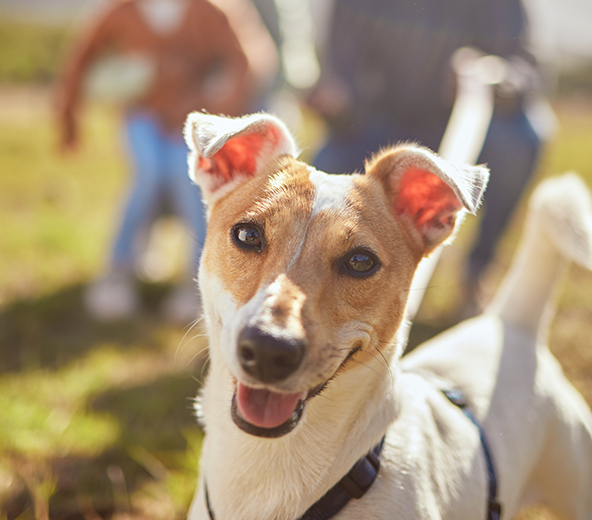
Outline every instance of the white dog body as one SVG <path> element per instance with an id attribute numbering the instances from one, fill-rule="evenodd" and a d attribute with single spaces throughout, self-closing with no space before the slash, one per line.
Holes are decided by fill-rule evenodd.
<path id="1" fill-rule="evenodd" d="M 378 477 L 363 498 L 350 500 L 334 519 L 486 519 L 489 479 L 478 429 L 460 409 L 449 402 L 440 390 L 460 388 L 485 431 L 494 460 L 504 518 L 510 518 L 526 503 L 543 501 L 569 518 L 592 519 L 592 419 L 587 405 L 567 381 L 544 343 L 544 305 L 530 311 L 531 298 L 545 305 L 561 259 L 554 245 L 534 228 L 514 271 L 512 286 L 502 291 L 487 313 L 454 328 L 401 359 L 406 298 L 418 262 L 453 233 L 459 212 L 476 210 L 487 177 L 483 168 L 450 166 L 426 150 L 411 146 L 384 151 L 366 166 L 366 175 L 329 176 L 294 160 L 295 145 L 282 124 L 271 116 L 258 115 L 236 120 L 194 113 L 188 120 L 186 137 L 194 152 L 189 165 L 209 204 L 210 224 L 199 276 L 212 363 L 200 404 L 205 431 L 199 486 L 188 518 L 194 520 L 297 520 L 385 436 Z M 592 231 L 576 219 L 567 228 L 577 227 L 575 259 L 589 263 L 592 256 Z M 287 423 L 295 426 L 273 439 L 259 433 L 282 430 Z M 545 246 L 554 258 L 535 256 Z M 273 371 L 256 356 L 270 356 Z M 276 346 L 290 357 L 278 359 Z M 273 348 L 255 350 L 270 340 Z"/>

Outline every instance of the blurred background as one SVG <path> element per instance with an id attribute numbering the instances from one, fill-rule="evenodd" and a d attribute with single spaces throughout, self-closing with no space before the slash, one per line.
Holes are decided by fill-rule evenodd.
<path id="1" fill-rule="evenodd" d="M 88 100 L 81 128 L 85 145 L 74 154 L 59 154 L 53 89 L 71 44 L 80 28 L 104 2 L 100 0 L 0 0 L 0 519 L 73 519 L 128 518 L 166 519 L 184 518 L 195 486 L 202 435 L 194 417 L 193 400 L 203 380 L 206 344 L 199 324 L 179 325 L 164 319 L 159 309 L 181 274 L 182 252 L 192 238 L 171 217 L 162 218 L 148 239 L 147 251 L 137 268 L 142 309 L 127 319 L 105 321 L 93 319 L 84 308 L 84 292 L 102 270 L 128 174 L 119 144 L 119 112 L 113 104 Z M 550 75 L 548 94 L 558 123 L 528 190 L 543 178 L 574 169 L 592 188 L 592 3 L 588 0 L 528 0 L 535 50 Z M 572 265 L 559 298 L 559 311 L 552 328 L 551 347 L 573 383 L 592 405 L 592 274 Z M 450 309 L 460 297 L 460 270 L 475 231 L 475 219 L 468 219 L 455 243 L 445 252 L 426 295 L 410 340 L 415 344 L 451 324 Z M 291 122 L 309 161 L 320 146 L 325 132 L 322 120 L 300 102 L 319 74 L 313 68 L 303 85 L 290 80 L 290 70 L 300 70 L 296 62 L 284 64 L 285 85 L 277 89 L 269 105 Z M 519 237 L 523 216 L 523 202 L 511 221 L 484 280 L 485 292 L 493 292 L 505 270 Z M 313 5 L 315 41 L 323 40 L 322 1 Z M 545 511 L 531 511 L 522 518 L 550 518 Z"/>

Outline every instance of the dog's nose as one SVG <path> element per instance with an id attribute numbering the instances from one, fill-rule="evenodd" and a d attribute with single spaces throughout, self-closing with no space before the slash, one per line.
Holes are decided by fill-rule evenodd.
<path id="1" fill-rule="evenodd" d="M 304 340 L 296 338 L 282 338 L 269 333 L 256 326 L 246 326 L 240 334 L 238 342 L 238 355 L 242 368 L 250 375 L 264 383 L 274 383 L 284 380 L 298 369 L 302 362 L 306 348 L 306 344 Z"/>

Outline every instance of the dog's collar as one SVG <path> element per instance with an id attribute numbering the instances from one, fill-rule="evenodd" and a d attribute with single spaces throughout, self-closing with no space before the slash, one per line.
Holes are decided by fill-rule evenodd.
<path id="1" fill-rule="evenodd" d="M 383 437 L 379 443 L 366 455 L 358 460 L 346 475 L 320 499 L 309 508 L 298 520 L 328 520 L 341 511 L 352 498 L 359 499 L 369 490 L 377 477 L 380 466 L 380 456 L 385 438 Z M 210 520 L 215 520 L 209 499 L 207 488 L 204 482 L 205 500 L 207 509 Z"/>
<path id="2" fill-rule="evenodd" d="M 485 458 L 487 468 L 489 483 L 488 497 L 487 520 L 500 520 L 502 508 L 501 504 L 497 499 L 497 482 L 495 470 L 491 453 L 482 425 L 472 411 L 467 405 L 467 401 L 463 392 L 454 388 L 453 390 L 441 390 L 451 403 L 460 408 L 463 412 L 476 427 L 479 433 L 481 443 Z"/>

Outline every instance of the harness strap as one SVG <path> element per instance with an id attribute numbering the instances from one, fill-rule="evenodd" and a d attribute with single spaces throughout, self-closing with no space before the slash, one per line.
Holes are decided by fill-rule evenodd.
<path id="1" fill-rule="evenodd" d="M 384 442 L 384 438 L 366 455 L 357 461 L 347 474 L 320 499 L 309 508 L 299 520 L 328 520 L 337 514 L 352 498 L 359 499 L 369 490 L 376 478 L 380 467 L 380 455 Z M 208 494 L 207 485 L 204 484 L 206 505 L 210 520 L 215 520 L 211 507 Z"/>
<path id="2" fill-rule="evenodd" d="M 476 427 L 479 433 L 480 439 L 484 454 L 488 473 L 489 487 L 487 515 L 487 520 L 500 520 L 502 509 L 501 503 L 497 499 L 497 482 L 495 470 L 491 453 L 482 425 L 472 411 L 467 405 L 466 398 L 463 392 L 457 389 L 451 390 L 442 390 L 443 394 L 447 397 L 450 402 L 461 409 L 462 411 Z"/>
<path id="3" fill-rule="evenodd" d="M 319 500 L 309 508 L 299 520 L 328 520 L 341 511 L 352 498 L 359 499 L 366 493 L 376 479 L 380 466 L 380 457 L 385 437 L 366 455 L 357 461 L 347 474 Z M 468 406 L 463 392 L 454 388 L 453 390 L 441 390 L 451 403 L 460 408 L 478 430 L 486 462 L 489 484 L 489 490 L 487 510 L 487 520 L 500 520 L 502 507 L 497 498 L 497 482 L 493 460 L 485 434 L 481 424 Z M 209 499 L 207 486 L 204 482 L 205 500 L 207 509 L 210 520 L 215 520 Z"/>
<path id="4" fill-rule="evenodd" d="M 362 497 L 370 488 L 375 480 L 380 467 L 380 461 L 379 457 L 383 447 L 385 437 L 383 437 L 380 442 L 365 456 L 358 460 L 346 475 L 320 499 L 308 509 L 305 513 L 299 520 L 327 520 L 333 517 L 348 503 L 351 498 L 358 499 Z"/>

